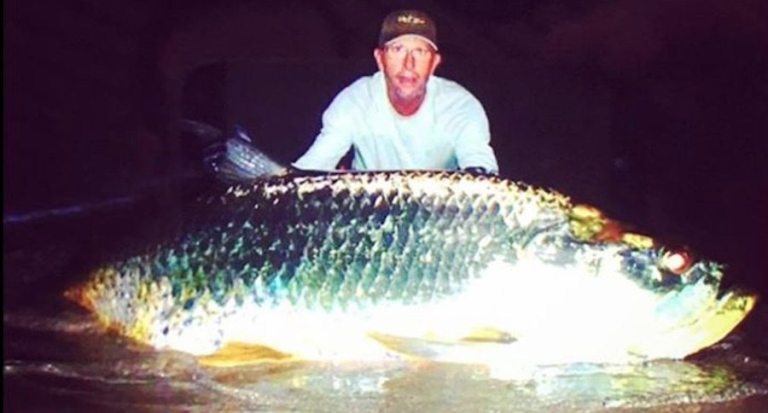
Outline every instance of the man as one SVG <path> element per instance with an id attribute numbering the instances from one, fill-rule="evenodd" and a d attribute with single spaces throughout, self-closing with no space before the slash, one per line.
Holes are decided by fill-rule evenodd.
<path id="1" fill-rule="evenodd" d="M 373 52 L 379 71 L 371 76 L 362 77 L 340 92 L 323 114 L 321 132 L 307 152 L 293 164 L 300 169 L 317 170 L 331 170 L 336 168 L 339 161 L 352 147 L 354 154 L 352 168 L 356 170 L 441 169 L 461 169 L 491 173 L 498 173 L 497 161 L 490 145 L 490 135 L 487 118 L 480 102 L 458 83 L 432 75 L 441 61 L 436 38 L 436 27 L 432 19 L 423 12 L 410 10 L 392 12 L 383 20 L 378 47 Z"/>

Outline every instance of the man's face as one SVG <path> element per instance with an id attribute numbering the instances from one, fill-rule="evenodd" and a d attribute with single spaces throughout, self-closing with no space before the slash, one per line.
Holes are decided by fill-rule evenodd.
<path id="1" fill-rule="evenodd" d="M 374 55 L 379 68 L 385 75 L 390 98 L 404 101 L 422 98 L 426 92 L 427 81 L 440 62 L 441 57 L 428 42 L 417 36 L 405 35 L 393 40 L 385 46 L 374 51 Z"/>

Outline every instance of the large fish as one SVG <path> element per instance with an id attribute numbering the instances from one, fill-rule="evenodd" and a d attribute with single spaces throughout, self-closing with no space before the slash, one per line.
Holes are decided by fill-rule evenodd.
<path id="1" fill-rule="evenodd" d="M 628 232 L 594 208 L 574 204 L 562 194 L 489 175 L 420 171 L 309 173 L 281 170 L 271 163 L 242 139 L 229 141 L 229 158 L 220 164 L 221 173 L 237 182 L 202 198 L 191 206 L 191 218 L 179 235 L 165 242 L 148 243 L 143 252 L 101 266 L 85 281 L 65 293 L 91 311 L 109 328 L 158 349 L 172 349 L 199 355 L 204 363 L 244 362 L 238 350 L 261 349 L 253 354 L 319 360 L 378 360 L 416 357 L 454 362 L 499 365 L 587 362 L 631 362 L 659 358 L 682 358 L 724 338 L 754 307 L 756 296 L 738 291 L 720 291 L 723 266 L 660 245 L 650 237 Z"/>

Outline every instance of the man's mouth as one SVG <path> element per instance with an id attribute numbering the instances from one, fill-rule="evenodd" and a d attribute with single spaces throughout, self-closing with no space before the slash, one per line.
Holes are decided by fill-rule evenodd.
<path id="1" fill-rule="evenodd" d="M 397 76 L 398 81 L 401 85 L 408 86 L 412 86 L 416 85 L 418 81 L 418 77 L 408 76 Z"/>

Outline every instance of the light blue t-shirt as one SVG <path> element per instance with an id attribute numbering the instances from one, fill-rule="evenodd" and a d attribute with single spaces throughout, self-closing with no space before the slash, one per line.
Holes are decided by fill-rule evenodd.
<path id="1" fill-rule="evenodd" d="M 351 146 L 355 149 L 352 168 L 356 170 L 445 169 L 456 169 L 470 167 L 480 167 L 497 174 L 498 166 L 491 144 L 487 117 L 481 104 L 471 93 L 455 82 L 432 75 L 428 81 L 425 100 L 417 112 L 407 117 L 398 114 L 391 105 L 387 96 L 385 79 L 381 71 L 373 75 L 360 78 L 340 92 L 323 114 L 321 131 L 307 152 L 293 164 L 297 168 L 309 170 L 333 170 Z"/>

